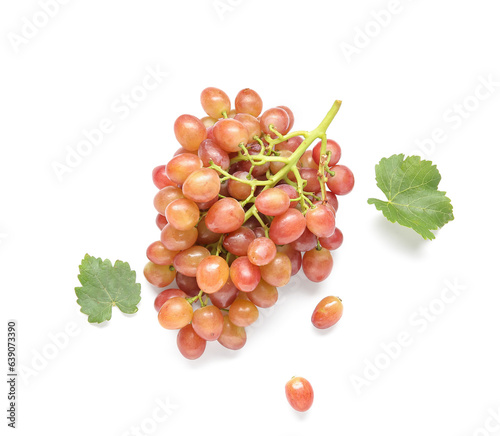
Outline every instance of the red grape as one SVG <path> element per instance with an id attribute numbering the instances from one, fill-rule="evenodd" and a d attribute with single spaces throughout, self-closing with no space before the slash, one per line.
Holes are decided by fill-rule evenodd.
<path id="1" fill-rule="evenodd" d="M 300 412 L 304 412 L 310 409 L 312 405 L 314 398 L 314 393 L 311 384 L 305 378 L 301 377 L 294 377 L 288 381 L 285 387 L 285 391 L 287 399 L 290 405 L 296 410 Z"/>
<path id="2" fill-rule="evenodd" d="M 314 249 L 305 253 L 303 257 L 303 269 L 305 274 L 308 279 L 314 282 L 320 282 L 326 279 L 331 273 L 333 266 L 333 260 L 330 251 L 322 247 L 321 250 Z"/>
<path id="3" fill-rule="evenodd" d="M 177 337 L 177 345 L 179 350 L 184 357 L 190 360 L 194 360 L 200 357 L 204 353 L 206 346 L 206 341 L 196 334 L 191 324 L 188 324 L 179 330 Z"/>
<path id="4" fill-rule="evenodd" d="M 337 297 L 329 296 L 322 299 L 318 304 L 314 310 L 312 316 L 311 320 L 314 326 L 319 329 L 324 329 L 328 328 L 332 326 L 338 322 L 342 316 L 343 312 L 343 304 L 341 300 Z"/>

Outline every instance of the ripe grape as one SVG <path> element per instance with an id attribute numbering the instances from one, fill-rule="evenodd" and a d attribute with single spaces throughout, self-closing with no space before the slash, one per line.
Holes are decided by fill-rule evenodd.
<path id="1" fill-rule="evenodd" d="M 161 231 L 160 241 L 164 244 L 166 248 L 172 251 L 178 251 L 185 250 L 194 245 L 197 239 L 198 233 L 197 228 L 193 227 L 187 230 L 183 231 L 177 229 L 169 223 Z"/>
<path id="2" fill-rule="evenodd" d="M 328 328 L 332 326 L 338 322 L 342 316 L 343 312 L 343 305 L 342 301 L 337 297 L 329 296 L 322 299 L 318 304 L 314 310 L 312 316 L 311 320 L 314 326 L 319 329 L 324 329 Z"/>
<path id="3" fill-rule="evenodd" d="M 213 132 L 214 137 L 218 145 L 227 152 L 236 152 L 240 150 L 240 144 L 246 145 L 249 138 L 249 133 L 244 124 L 237 120 L 228 118 L 220 120 L 214 125 Z"/>
<path id="4" fill-rule="evenodd" d="M 198 150 L 198 155 L 202 162 L 204 167 L 209 167 L 212 162 L 220 167 L 224 170 L 228 169 L 230 165 L 230 161 L 228 153 L 217 145 L 216 142 L 210 139 L 206 139 L 206 140 L 202 142 Z"/>
<path id="5" fill-rule="evenodd" d="M 192 277 L 186 276 L 177 271 L 175 279 L 178 288 L 185 292 L 189 297 L 193 297 L 199 294 L 200 289 L 197 283 L 196 277 Z"/>
<path id="6" fill-rule="evenodd" d="M 148 282 L 155 286 L 159 288 L 165 287 L 171 284 L 175 277 L 175 269 L 169 265 L 157 265 L 152 262 L 148 262 L 144 269 L 144 275 Z"/>
<path id="7" fill-rule="evenodd" d="M 166 329 L 171 329 L 173 330 L 180 329 L 187 325 L 191 322 L 193 315 L 193 310 L 191 305 L 185 298 L 179 297 L 175 297 L 166 301 L 162 306 L 158 314 L 158 318 L 160 325 Z"/>
<path id="8" fill-rule="evenodd" d="M 229 179 L 228 186 L 229 195 L 234 198 L 238 200 L 245 200 L 251 193 L 252 188 L 248 183 L 242 182 L 233 179 Z M 238 171 L 233 174 L 233 176 L 241 180 L 247 181 L 250 180 L 246 177 L 250 174 L 245 171 Z"/>
<path id="9" fill-rule="evenodd" d="M 326 148 L 326 153 L 331 152 L 330 158 L 328 162 L 328 167 L 332 167 L 336 165 L 340 159 L 341 155 L 341 149 L 338 143 L 328 138 Z M 315 146 L 312 151 L 312 156 L 315 163 L 319 165 L 320 161 L 321 153 L 321 140 Z"/>
<path id="10" fill-rule="evenodd" d="M 247 294 L 250 301 L 254 303 L 257 306 L 263 308 L 268 308 L 273 306 L 277 302 L 278 298 L 278 292 L 276 287 L 269 284 L 263 280 L 260 281 L 255 289 Z"/>
<path id="11" fill-rule="evenodd" d="M 191 277 L 196 277 L 196 273 L 199 265 L 201 261 L 210 255 L 209 250 L 204 247 L 200 246 L 193 246 L 180 252 L 176 255 L 174 259 L 173 264 L 176 270 L 184 275 Z"/>
<path id="12" fill-rule="evenodd" d="M 194 360 L 200 357 L 204 353 L 206 346 L 206 341 L 199 336 L 194 330 L 192 325 L 188 324 L 179 330 L 177 337 L 177 345 L 179 350 L 184 357 L 190 360 Z"/>
<path id="13" fill-rule="evenodd" d="M 289 244 L 295 250 L 299 252 L 305 252 L 311 250 L 317 246 L 318 239 L 316 235 L 311 232 L 307 227 L 299 238 Z"/>
<path id="14" fill-rule="evenodd" d="M 301 176 L 306 182 L 304 189 L 310 192 L 318 192 L 321 188 L 320 182 L 318 178 L 317 171 L 316 169 L 308 168 L 303 168 L 299 170 Z"/>
<path id="15" fill-rule="evenodd" d="M 207 202 L 217 197 L 220 189 L 220 180 L 216 171 L 209 168 L 201 168 L 191 173 L 185 181 L 182 187 L 182 191 L 185 197 L 199 203 Z"/>
<path id="16" fill-rule="evenodd" d="M 211 255 L 201 261 L 198 267 L 196 274 L 197 283 L 201 290 L 208 294 L 216 292 L 221 289 L 228 279 L 229 275 L 229 267 L 226 261 L 222 257 Z"/>
<path id="17" fill-rule="evenodd" d="M 230 276 L 233 283 L 240 291 L 249 292 L 255 289 L 260 280 L 261 276 L 259 267 L 250 262 L 247 256 L 240 256 L 232 262 L 230 269 Z"/>
<path id="18" fill-rule="evenodd" d="M 166 208 L 165 215 L 168 222 L 170 224 L 178 230 L 182 231 L 186 231 L 194 227 L 198 222 L 200 214 L 198 206 L 192 200 L 185 198 L 181 198 L 171 202 Z"/>
<path id="19" fill-rule="evenodd" d="M 224 112 L 228 113 L 231 109 L 231 105 L 230 100 L 226 93 L 219 89 L 212 87 L 210 87 L 203 90 L 201 94 L 201 103 L 204 110 L 209 116 L 216 119 L 221 118 Z"/>
<path id="20" fill-rule="evenodd" d="M 159 265 L 172 265 L 174 259 L 178 252 L 169 251 L 160 241 L 156 241 L 148 246 L 146 253 L 149 260 L 153 263 Z"/>
<path id="21" fill-rule="evenodd" d="M 206 225 L 205 218 L 202 218 L 198 224 L 197 228 L 198 232 L 197 243 L 201 245 L 208 245 L 214 243 L 219 240 L 220 234 L 212 232 Z"/>
<path id="22" fill-rule="evenodd" d="M 159 229 L 162 230 L 168 223 L 164 215 L 159 213 L 156 218 L 156 223 Z"/>
<path id="23" fill-rule="evenodd" d="M 291 276 L 292 268 L 291 262 L 289 257 L 284 253 L 278 252 L 273 260 L 268 264 L 260 267 L 261 275 L 262 279 L 268 283 L 272 285 L 277 287 L 281 287 L 285 285 L 289 282 Z"/>
<path id="24" fill-rule="evenodd" d="M 291 201 L 299 198 L 299 194 L 296 189 L 292 186 L 287 184 L 280 184 L 275 187 L 275 188 L 283 191 L 286 193 L 290 200 L 289 208 L 294 208 L 298 205 L 298 201 Z"/>
<path id="25" fill-rule="evenodd" d="M 306 223 L 307 227 L 312 233 L 318 237 L 329 237 L 334 233 L 335 229 L 335 215 L 333 211 L 328 206 L 320 204 L 316 207 L 308 210 L 306 214 Z"/>
<path id="26" fill-rule="evenodd" d="M 272 240 L 268 238 L 264 237 L 260 237 L 255 239 L 249 244 L 247 252 L 248 258 L 251 263 L 258 266 L 268 265 L 275 257 L 277 252 L 276 246 Z"/>
<path id="27" fill-rule="evenodd" d="M 322 247 L 326 248 L 328 250 L 334 250 L 338 248 L 342 245 L 343 241 L 343 235 L 340 229 L 336 228 L 334 233 L 330 236 L 325 238 L 320 238 L 319 241 Z"/>
<path id="28" fill-rule="evenodd" d="M 248 142 L 253 142 L 255 136 L 260 137 L 262 133 L 260 125 L 260 121 L 252 115 L 243 113 L 239 113 L 233 118 L 242 123 L 246 128 L 248 132 Z M 259 147 L 260 150 L 260 144 Z"/>
<path id="29" fill-rule="evenodd" d="M 290 405 L 296 410 L 300 412 L 304 412 L 310 409 L 312 405 L 314 398 L 314 394 L 313 389 L 309 381 L 302 377 L 294 377 L 288 381 L 285 387 L 285 391 L 287 399 Z"/>
<path id="30" fill-rule="evenodd" d="M 230 305 L 228 316 L 230 321 L 237 326 L 246 327 L 250 325 L 255 322 L 258 318 L 259 312 L 255 304 L 248 300 L 240 298 L 238 298 Z"/>
<path id="31" fill-rule="evenodd" d="M 208 229 L 216 233 L 229 233 L 238 229 L 244 222 L 245 212 L 237 200 L 227 197 L 229 198 L 224 198 L 216 202 L 209 210 L 205 218 L 205 222 Z"/>
<path id="32" fill-rule="evenodd" d="M 192 151 L 196 151 L 200 145 L 202 141 L 206 139 L 206 128 L 202 122 L 197 118 L 191 115 L 182 115 L 175 120 L 174 129 L 174 133 L 179 143 L 187 150 Z"/>
<path id="33" fill-rule="evenodd" d="M 328 177 L 327 185 L 333 194 L 340 195 L 345 195 L 352 191 L 355 182 L 354 177 L 352 171 L 348 167 L 341 165 L 334 165 L 331 170 L 335 172 L 335 176 Z"/>
<path id="34" fill-rule="evenodd" d="M 286 106 L 278 106 L 278 108 L 285 110 L 289 118 L 289 122 L 287 127 L 285 131 L 284 130 L 284 134 L 287 134 L 292 128 L 294 124 L 294 119 L 295 121 L 294 115 L 290 108 L 289 108 Z"/>
<path id="35" fill-rule="evenodd" d="M 301 168 L 306 169 L 312 169 L 316 170 L 316 175 L 318 168 L 318 164 L 314 161 L 311 150 L 307 150 L 302 156 L 299 161 L 301 165 Z"/>
<path id="36" fill-rule="evenodd" d="M 251 115 L 255 117 L 258 117 L 262 111 L 263 103 L 261 98 L 258 93 L 248 88 L 247 88 L 240 91 L 237 95 L 235 101 L 235 108 L 238 113 L 246 113 Z"/>
<path id="37" fill-rule="evenodd" d="M 182 185 L 189 175 L 195 171 L 203 167 L 203 162 L 197 155 L 189 153 L 184 153 L 176 156 L 167 164 L 166 169 L 167 176 L 175 183 Z"/>
<path id="38" fill-rule="evenodd" d="M 234 324 L 230 321 L 229 316 L 225 315 L 223 322 L 223 329 L 221 334 L 218 339 L 218 342 L 225 347 L 231 350 L 239 350 L 245 345 L 247 336 L 244 327 L 238 326 Z"/>
<path id="39" fill-rule="evenodd" d="M 181 189 L 177 187 L 168 186 L 158 191 L 154 198 L 154 206 L 160 215 L 165 215 L 165 211 L 167 206 L 173 201 L 184 197 Z"/>
<path id="40" fill-rule="evenodd" d="M 291 274 L 292 276 L 296 274 L 300 271 L 302 264 L 302 256 L 300 252 L 292 248 L 293 247 L 289 244 L 281 246 L 277 247 L 278 251 L 287 255 L 290 260 L 291 264 Z"/>
<path id="41" fill-rule="evenodd" d="M 222 288 L 218 291 L 214 293 L 210 294 L 210 299 L 213 305 L 221 309 L 229 307 L 233 303 L 237 296 L 239 291 L 236 287 L 232 282 L 230 276 L 227 281 Z"/>
<path id="42" fill-rule="evenodd" d="M 226 235 L 223 240 L 223 245 L 226 250 L 233 254 L 237 256 L 243 256 L 247 254 L 248 248 L 251 243 L 255 238 L 254 232 L 249 228 L 243 226 L 238 229 Z"/>
<path id="43" fill-rule="evenodd" d="M 187 298 L 188 296 L 186 293 L 179 289 L 166 289 L 158 294 L 154 302 L 154 306 L 157 312 L 161 309 L 162 305 L 168 300 L 172 298 L 177 297 Z"/>
<path id="44" fill-rule="evenodd" d="M 284 213 L 289 209 L 290 203 L 290 198 L 284 190 L 276 188 L 271 188 L 260 193 L 256 198 L 255 202 L 255 206 L 259 212 L 265 215 L 271 216 L 275 216 L 280 215 Z"/>
<path id="45" fill-rule="evenodd" d="M 303 257 L 303 263 L 302 267 L 307 278 L 314 282 L 320 282 L 326 279 L 330 274 L 333 267 L 333 259 L 330 251 L 322 247 L 321 250 L 313 249 L 305 253 Z"/>
<path id="46" fill-rule="evenodd" d="M 177 184 L 176 184 L 169 179 L 166 173 L 166 165 L 161 165 L 154 168 L 152 174 L 153 181 L 155 185 L 158 189 L 161 189 L 167 186 L 177 186 Z"/>
<path id="47" fill-rule="evenodd" d="M 275 130 L 282 134 L 286 134 L 286 132 L 290 122 L 289 114 L 282 108 L 277 107 L 265 111 L 262 115 L 260 119 L 261 129 L 264 133 L 269 134 L 273 133 L 270 129 L 271 124 Z"/>
<path id="48" fill-rule="evenodd" d="M 289 209 L 284 213 L 275 217 L 270 227 L 269 236 L 277 245 L 282 245 L 290 243 L 299 238 L 306 228 L 306 220 L 302 213 L 296 209 Z"/>
<path id="49" fill-rule="evenodd" d="M 219 308 L 215 306 L 204 306 L 194 311 L 192 322 L 193 329 L 203 340 L 210 341 L 217 340 L 222 332 L 223 326 L 223 316 Z"/>

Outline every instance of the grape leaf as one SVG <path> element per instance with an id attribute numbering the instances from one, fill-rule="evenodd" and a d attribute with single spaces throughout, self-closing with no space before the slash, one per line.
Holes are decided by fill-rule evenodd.
<path id="1" fill-rule="evenodd" d="M 140 294 L 141 285 L 136 282 L 136 275 L 135 271 L 131 270 L 128 263 L 117 260 L 114 267 L 108 259 L 104 260 L 90 256 L 86 254 L 79 268 L 80 272 L 78 278 L 82 286 L 74 289 L 78 298 L 77 302 L 81 307 L 81 312 L 88 315 L 88 321 L 92 323 L 100 323 L 111 319 L 112 311 L 112 306 L 117 306 L 123 313 L 132 314 L 138 311 L 137 305 L 141 299 Z"/>
<path id="2" fill-rule="evenodd" d="M 434 240 L 435 236 L 430 230 L 436 230 L 454 219 L 453 210 L 450 199 L 441 191 L 437 189 L 442 176 L 431 161 L 421 160 L 419 156 L 410 156 L 405 159 L 403 153 L 382 159 L 376 167 L 376 177 L 377 185 L 384 193 L 389 201 L 383 201 L 372 198 L 368 199 L 368 204 L 374 204 L 392 224 L 396 222 L 402 225 L 413 229 L 425 239 Z"/>

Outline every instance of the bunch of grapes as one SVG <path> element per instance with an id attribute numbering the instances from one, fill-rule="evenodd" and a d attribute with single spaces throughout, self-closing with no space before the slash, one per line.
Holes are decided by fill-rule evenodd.
<path id="1" fill-rule="evenodd" d="M 194 360 L 203 354 L 207 341 L 217 341 L 225 347 L 236 351 L 246 344 L 246 328 L 258 319 L 259 309 L 272 307 L 278 300 L 278 288 L 286 285 L 292 276 L 302 268 L 307 278 L 315 283 L 325 280 L 332 270 L 333 260 L 330 252 L 342 244 L 343 236 L 335 221 L 338 205 L 337 196 L 349 193 L 355 184 L 353 174 L 347 167 L 339 164 L 341 150 L 338 144 L 326 137 L 326 130 L 340 108 L 341 101 L 336 101 L 322 122 L 314 131 L 291 132 L 295 116 L 287 106 L 277 106 L 262 112 L 262 98 L 250 88 L 237 93 L 234 110 L 226 93 L 216 88 L 206 88 L 201 94 L 201 104 L 207 115 L 201 119 L 191 115 L 181 115 L 174 123 L 175 135 L 181 146 L 167 164 L 153 169 L 153 182 L 159 190 L 154 198 L 154 205 L 158 213 L 156 222 L 161 231 L 160 240 L 152 243 L 147 249 L 148 262 L 144 270 L 145 277 L 154 287 L 165 288 L 175 280 L 178 288 L 162 290 L 154 302 L 162 328 L 178 330 L 177 343 L 182 356 Z M 306 150 L 316 141 L 312 150 Z"/>

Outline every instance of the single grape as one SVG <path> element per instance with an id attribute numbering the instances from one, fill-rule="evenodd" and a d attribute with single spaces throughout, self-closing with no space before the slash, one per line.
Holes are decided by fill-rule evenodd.
<path id="1" fill-rule="evenodd" d="M 229 307 L 233 303 L 237 296 L 239 291 L 236 287 L 232 282 L 230 276 L 227 281 L 223 287 L 218 291 L 214 293 L 210 294 L 210 300 L 213 305 L 221 309 Z"/>
<path id="2" fill-rule="evenodd" d="M 200 215 L 198 207 L 192 200 L 185 198 L 181 198 L 173 201 L 166 207 L 165 214 L 168 223 L 180 231 L 186 231 L 194 227 L 198 222 Z"/>
<path id="3" fill-rule="evenodd" d="M 189 297 L 193 297 L 199 294 L 200 289 L 197 283 L 196 277 L 192 277 L 186 276 L 177 271 L 175 280 L 178 288 L 185 292 Z"/>
<path id="4" fill-rule="evenodd" d="M 206 346 L 206 341 L 196 334 L 191 323 L 179 330 L 177 337 L 177 345 L 179 350 L 184 357 L 190 360 L 194 360 L 199 358 L 204 353 Z"/>
<path id="5" fill-rule="evenodd" d="M 224 198 L 218 201 L 209 209 L 205 218 L 205 222 L 208 229 L 216 233 L 229 233 L 238 229 L 244 222 L 245 216 L 245 212 L 237 200 L 227 197 L 229 198 Z"/>
<path id="6" fill-rule="evenodd" d="M 202 161 L 197 155 L 189 153 L 183 153 L 185 154 L 180 154 L 172 158 L 166 167 L 166 172 L 168 177 L 175 183 L 182 185 L 191 173 L 203 167 Z"/>
<path id="7" fill-rule="evenodd" d="M 264 237 L 260 237 L 253 240 L 248 246 L 247 255 L 250 262 L 255 265 L 260 266 L 266 265 L 270 263 L 276 256 L 277 250 L 275 243 L 271 239 Z"/>
<path id="8" fill-rule="evenodd" d="M 341 155 L 341 149 L 338 143 L 328 138 L 326 148 L 326 153 L 331 152 L 330 158 L 328 162 L 328 167 L 332 167 L 336 165 L 340 159 Z M 321 153 L 321 141 L 314 146 L 312 152 L 312 156 L 315 162 L 319 165 L 320 161 Z"/>
<path id="9" fill-rule="evenodd" d="M 240 122 L 247 128 L 248 134 L 248 142 L 255 142 L 254 137 L 261 137 L 262 133 L 259 120 L 253 116 L 249 114 L 243 113 L 239 113 L 233 118 Z M 260 150 L 260 144 L 259 147 Z"/>
<path id="10" fill-rule="evenodd" d="M 339 228 L 336 228 L 334 233 L 330 236 L 325 238 L 320 238 L 319 241 L 322 247 L 326 248 L 328 250 L 333 250 L 337 249 L 342 245 L 343 241 L 343 234 Z"/>
<path id="11" fill-rule="evenodd" d="M 291 131 L 292 128 L 294 124 L 294 115 L 290 108 L 289 108 L 286 106 L 278 106 L 278 108 L 285 110 L 289 118 L 289 122 L 287 127 L 285 131 L 284 130 L 284 134 L 286 134 Z"/>
<path id="12" fill-rule="evenodd" d="M 254 303 L 257 306 L 263 308 L 268 308 L 273 306 L 277 302 L 278 298 L 278 292 L 276 287 L 269 284 L 263 280 L 260 281 L 256 288 L 252 291 L 247 294 L 250 301 Z"/>
<path id="13" fill-rule="evenodd" d="M 208 245 L 218 241 L 221 235 L 217 233 L 211 232 L 206 225 L 205 218 L 202 218 L 198 224 L 197 228 L 198 232 L 197 243 L 200 245 Z"/>
<path id="14" fill-rule="evenodd" d="M 255 235 L 253 231 L 246 227 L 243 226 L 238 229 L 226 235 L 223 240 L 223 245 L 226 250 L 233 254 L 237 256 L 246 256 L 248 248 L 251 242 L 255 239 Z"/>
<path id="15" fill-rule="evenodd" d="M 196 277 L 197 269 L 201 261 L 210 255 L 209 250 L 204 247 L 195 245 L 185 250 L 180 252 L 176 255 L 174 259 L 173 264 L 176 270 L 184 275 L 191 277 Z"/>
<path id="16" fill-rule="evenodd" d="M 188 176 L 183 185 L 182 190 L 185 197 L 193 201 L 201 203 L 211 201 L 218 196 L 220 189 L 220 181 L 218 173 L 214 170 L 209 168 L 202 168 L 193 172 Z"/>
<path id="17" fill-rule="evenodd" d="M 240 256 L 232 262 L 230 269 L 230 277 L 235 286 L 240 290 L 244 292 L 250 292 L 255 289 L 260 280 L 261 276 L 259 267 L 250 262 L 247 256 Z"/>
<path id="18" fill-rule="evenodd" d="M 166 289 L 158 294 L 156 298 L 155 297 L 154 306 L 156 311 L 159 312 L 159 311 L 164 303 L 168 300 L 172 298 L 177 297 L 187 298 L 188 296 L 186 293 L 179 289 Z"/>
<path id="19" fill-rule="evenodd" d="M 332 326 L 338 322 L 342 316 L 343 312 L 343 304 L 341 299 L 333 296 L 329 296 L 322 299 L 318 304 L 314 310 L 311 319 L 312 323 L 316 328 L 320 329 L 324 329 L 328 328 Z"/>
<path id="20" fill-rule="evenodd" d="M 288 196 L 290 200 L 290 203 L 289 208 L 294 208 L 298 205 L 298 201 L 291 201 L 299 198 L 299 195 L 297 191 L 293 186 L 286 184 L 280 184 L 275 186 L 275 188 L 284 191 Z"/>
<path id="21" fill-rule="evenodd" d="M 288 113 L 284 109 L 280 108 L 272 108 L 265 111 L 262 115 L 260 119 L 261 126 L 261 130 L 266 134 L 273 134 L 270 128 L 271 124 L 275 130 L 284 135 L 287 130 L 290 120 Z"/>
<path id="22" fill-rule="evenodd" d="M 294 377 L 288 381 L 285 387 L 285 391 L 287 399 L 292 408 L 300 412 L 304 412 L 310 409 L 312 405 L 314 398 L 314 394 L 313 389 L 310 383 L 305 378 L 301 377 Z"/>
<path id="23" fill-rule="evenodd" d="M 309 209 L 306 214 L 306 223 L 307 227 L 312 233 L 318 237 L 327 237 L 331 236 L 334 232 L 336 223 L 335 218 L 335 214 L 330 207 L 326 205 L 321 204 L 313 208 Z"/>
<path id="24" fill-rule="evenodd" d="M 153 181 L 155 185 L 158 189 L 161 189 L 168 186 L 173 186 L 177 187 L 177 184 L 176 184 L 169 179 L 166 173 L 166 165 L 161 165 L 154 168 L 152 174 Z"/>
<path id="25" fill-rule="evenodd" d="M 208 87 L 202 91 L 200 100 L 203 108 L 206 113 L 211 117 L 217 119 L 222 117 L 224 112 L 228 113 L 231 109 L 231 105 L 230 100 L 226 93 L 221 90 L 217 88 L 212 87 Z"/>
<path id="26" fill-rule="evenodd" d="M 278 251 L 287 255 L 291 262 L 291 274 L 292 276 L 296 274 L 300 271 L 302 264 L 302 256 L 300 252 L 293 249 L 291 245 L 287 244 L 288 245 L 279 246 L 277 247 Z"/>
<path id="27" fill-rule="evenodd" d="M 312 154 L 312 150 L 306 150 L 302 156 L 299 161 L 301 165 L 302 168 L 307 169 L 311 169 L 318 170 L 319 166 L 318 165 L 314 160 Z"/>
<path id="28" fill-rule="evenodd" d="M 213 126 L 218 120 L 217 118 L 213 118 L 208 116 L 204 116 L 206 117 L 202 117 L 201 120 L 205 127 L 208 129 L 208 128 Z"/>
<path id="29" fill-rule="evenodd" d="M 275 216 L 280 215 L 284 213 L 289 209 L 290 203 L 290 198 L 286 192 L 282 189 L 275 188 L 271 188 L 263 191 L 257 196 L 255 202 L 255 206 L 257 210 L 265 215 L 271 216 Z"/>
<path id="30" fill-rule="evenodd" d="M 197 282 L 200 289 L 209 294 L 216 292 L 222 288 L 227 281 L 229 276 L 229 267 L 226 261 L 222 257 L 211 255 L 200 261 L 196 275 Z"/>
<path id="31" fill-rule="evenodd" d="M 173 201 L 184 197 L 181 189 L 177 187 L 168 186 L 158 191 L 154 198 L 154 206 L 158 213 L 165 216 L 165 211 L 167 206 Z"/>
<path id="32" fill-rule="evenodd" d="M 249 138 L 249 133 L 244 124 L 237 120 L 228 118 L 220 120 L 214 125 L 213 134 L 218 145 L 224 150 L 228 152 L 236 152 L 240 150 L 240 144 L 246 145 Z"/>
<path id="33" fill-rule="evenodd" d="M 245 345 L 247 336 L 244 327 L 237 326 L 230 321 L 229 316 L 225 315 L 223 323 L 223 329 L 221 334 L 218 339 L 218 342 L 225 347 L 231 350 L 239 350 Z"/>
<path id="34" fill-rule="evenodd" d="M 156 241 L 149 245 L 147 249 L 146 254 L 149 260 L 153 263 L 159 265 L 172 265 L 174 259 L 178 252 L 176 251 L 171 251 L 166 248 L 160 241 Z"/>
<path id="35" fill-rule="evenodd" d="M 230 165 L 230 160 L 227 152 L 218 146 L 214 140 L 208 139 L 202 142 L 198 150 L 198 155 L 202 161 L 204 167 L 209 167 L 212 161 L 224 170 L 228 169 Z"/>
<path id="36" fill-rule="evenodd" d="M 275 217 L 272 222 L 270 227 L 269 236 L 277 245 L 283 245 L 292 242 L 300 237 L 306 228 L 306 220 L 302 213 L 296 209 L 288 209 L 286 212 Z"/>
<path id="37" fill-rule="evenodd" d="M 299 238 L 289 244 L 295 250 L 301 252 L 305 252 L 311 250 L 317 246 L 318 241 L 317 236 L 312 233 L 307 227 Z"/>
<path id="38" fill-rule="evenodd" d="M 228 183 L 228 189 L 230 196 L 238 200 L 245 200 L 251 193 L 252 188 L 250 184 L 232 179 L 230 179 Z M 239 179 L 244 181 L 248 181 L 248 172 L 242 171 L 238 171 L 233 174 L 233 176 Z"/>
<path id="39" fill-rule="evenodd" d="M 144 275 L 147 281 L 156 287 L 161 288 L 165 287 L 171 284 L 175 277 L 175 269 L 169 265 L 158 265 L 148 261 L 144 269 Z"/>
<path id="40" fill-rule="evenodd" d="M 223 326 L 223 316 L 220 309 L 213 305 L 209 305 L 200 308 L 194 311 L 192 322 L 193 329 L 201 338 L 207 341 L 212 341 L 217 340 L 222 332 Z"/>
<path id="41" fill-rule="evenodd" d="M 191 322 L 193 315 L 193 310 L 191 305 L 185 298 L 179 297 L 175 297 L 166 301 L 162 306 L 158 314 L 158 318 L 160 325 L 166 329 L 171 329 L 173 330 L 180 329 L 187 325 Z"/>
<path id="42" fill-rule="evenodd" d="M 263 107 L 263 103 L 261 98 L 258 93 L 248 88 L 247 88 L 240 91 L 237 95 L 235 99 L 235 108 L 238 113 L 246 113 L 251 115 L 255 117 L 259 116 L 261 112 Z"/>
<path id="43" fill-rule="evenodd" d="M 172 251 L 179 251 L 184 250 L 194 245 L 197 239 L 198 233 L 197 228 L 195 227 L 185 231 L 178 230 L 169 223 L 168 223 L 161 232 L 160 240 L 164 244 L 166 248 Z"/>
<path id="44" fill-rule="evenodd" d="M 258 318 L 259 312 L 255 304 L 250 301 L 241 298 L 237 298 L 230 306 L 228 316 L 230 321 L 237 326 L 246 327 L 250 325 L 255 322 Z"/>
<path id="45" fill-rule="evenodd" d="M 162 230 L 168 223 L 164 215 L 159 213 L 158 212 L 156 219 L 156 224 L 159 229 Z"/>
<path id="46" fill-rule="evenodd" d="M 303 257 L 303 269 L 305 274 L 308 279 L 314 282 L 320 282 L 325 280 L 331 273 L 333 266 L 333 259 L 330 251 L 322 247 L 321 250 L 313 249 L 305 253 Z"/>
<path id="47" fill-rule="evenodd" d="M 318 177 L 317 170 L 310 168 L 303 168 L 299 170 L 301 176 L 306 182 L 304 190 L 311 192 L 316 192 L 320 190 L 321 186 Z"/>
<path id="48" fill-rule="evenodd" d="M 182 115 L 174 122 L 174 132 L 178 141 L 182 146 L 184 148 L 190 151 L 194 151 L 197 150 L 202 141 L 206 139 L 206 128 L 201 120 L 191 115 Z"/>
<path id="49" fill-rule="evenodd" d="M 349 168 L 343 165 L 335 165 L 331 170 L 335 172 L 335 176 L 328 177 L 327 185 L 333 194 L 340 195 L 345 195 L 352 191 L 355 182 L 353 173 Z"/>
<path id="50" fill-rule="evenodd" d="M 285 253 L 278 252 L 273 260 L 268 264 L 260 267 L 261 275 L 262 279 L 271 285 L 278 287 L 281 287 L 285 285 L 289 282 L 291 276 L 292 266 L 290 259 Z"/>

